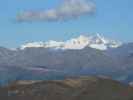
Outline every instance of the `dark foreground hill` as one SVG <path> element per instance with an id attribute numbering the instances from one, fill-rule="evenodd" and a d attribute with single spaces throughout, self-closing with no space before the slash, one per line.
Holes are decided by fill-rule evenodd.
<path id="1" fill-rule="evenodd" d="M 3 98 L 1 95 L 1 100 L 133 100 L 133 88 L 130 87 L 122 84 L 116 81 L 110 80 L 112 79 L 102 78 L 98 78 L 90 76 L 91 77 L 89 77 L 69 78 L 64 80 L 60 80 L 44 81 L 19 81 L 15 82 L 9 86 L 2 89 L 0 90 L 9 91 L 7 92 L 1 92 L 1 94 L 7 93 L 5 97 L 3 94 Z"/>

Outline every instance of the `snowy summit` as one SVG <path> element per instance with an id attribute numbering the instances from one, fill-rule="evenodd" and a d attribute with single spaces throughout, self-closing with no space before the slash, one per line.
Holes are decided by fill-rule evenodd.
<path id="1" fill-rule="evenodd" d="M 44 47 L 43 48 L 60 49 L 66 50 L 69 49 L 82 49 L 86 47 L 89 47 L 94 48 L 100 50 L 107 50 L 109 48 L 116 48 L 120 46 L 122 44 L 119 42 L 117 42 L 113 40 L 107 39 L 102 36 L 98 34 L 92 36 L 80 35 L 79 37 L 70 39 L 71 40 L 63 41 L 56 41 L 52 40 L 45 42 L 38 42 L 26 43 L 26 44 L 21 46 L 21 49 L 29 48 L 33 47 L 32 48 Z"/>

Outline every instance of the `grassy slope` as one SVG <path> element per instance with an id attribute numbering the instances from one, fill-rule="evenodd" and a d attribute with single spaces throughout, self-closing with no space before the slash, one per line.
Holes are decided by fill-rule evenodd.
<path id="1" fill-rule="evenodd" d="M 16 82 L 9 86 L 5 88 L 4 87 L 4 91 L 6 88 L 8 91 L 8 99 L 6 95 L 6 97 L 2 97 L 3 99 L 1 100 L 133 100 L 133 90 L 131 87 L 127 86 L 124 85 L 118 82 L 108 79 L 99 78 L 93 77 L 82 77 L 78 78 L 71 78 L 63 80 L 44 81 L 35 82 L 31 81 L 27 81 L 27 82 L 22 81 Z"/>

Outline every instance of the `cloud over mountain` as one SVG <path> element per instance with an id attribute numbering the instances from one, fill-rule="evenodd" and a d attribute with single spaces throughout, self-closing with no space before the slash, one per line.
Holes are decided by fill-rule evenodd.
<path id="1" fill-rule="evenodd" d="M 17 21 L 61 21 L 73 19 L 77 18 L 84 15 L 89 15 L 95 12 L 95 4 L 90 1 L 84 0 L 64 0 L 61 4 L 54 8 L 49 9 L 41 11 L 26 11 L 18 14 L 17 17 Z"/>

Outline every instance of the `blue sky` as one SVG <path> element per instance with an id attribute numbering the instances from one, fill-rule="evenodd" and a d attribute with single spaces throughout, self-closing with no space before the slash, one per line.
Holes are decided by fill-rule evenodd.
<path id="1" fill-rule="evenodd" d="M 92 34 L 99 33 L 107 37 L 125 42 L 129 42 L 133 41 L 133 0 L 93 0 L 96 6 L 96 10 L 94 14 L 92 15 L 87 15 L 81 16 L 77 19 L 72 19 L 64 21 L 43 21 L 23 22 L 21 23 L 16 21 L 16 16 L 19 12 L 31 10 L 34 11 L 40 11 L 53 8 L 58 6 L 64 0 L 0 0 L 0 46 L 11 47 L 17 47 L 22 44 L 27 42 L 38 41 L 46 41 L 50 39 L 59 40 L 65 40 L 70 38 L 71 37 L 75 37 L 81 34 Z"/>

